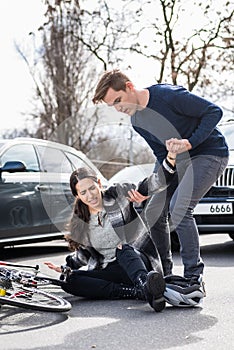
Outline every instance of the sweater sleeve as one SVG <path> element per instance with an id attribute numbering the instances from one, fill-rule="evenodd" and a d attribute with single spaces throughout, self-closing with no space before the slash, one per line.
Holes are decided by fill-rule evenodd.
<path id="1" fill-rule="evenodd" d="M 189 139 L 188 139 L 192 146 L 194 148 L 200 144 L 208 138 L 208 137 L 214 129 L 220 120 L 222 116 L 222 112 L 220 108 L 219 107 L 214 105 L 209 105 L 211 106 L 207 106 L 207 108 L 202 115 L 201 118 L 200 122 L 197 128 L 193 133 Z"/>
<path id="2" fill-rule="evenodd" d="M 198 118 L 199 122 L 197 127 L 192 134 L 188 139 L 192 146 L 192 149 L 196 147 L 206 140 L 219 122 L 222 117 L 222 112 L 221 108 L 205 99 L 191 93 L 182 87 L 181 89 L 176 92 L 172 100 L 172 107 L 179 113 L 188 117 L 193 118 Z"/>

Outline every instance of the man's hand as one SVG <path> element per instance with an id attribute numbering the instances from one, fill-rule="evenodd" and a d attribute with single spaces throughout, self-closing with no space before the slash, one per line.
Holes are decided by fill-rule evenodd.
<path id="1" fill-rule="evenodd" d="M 172 138 L 168 140 L 166 140 L 166 147 L 168 151 L 174 153 L 179 154 L 187 151 L 191 149 L 192 149 L 192 145 L 190 143 L 187 139 L 182 139 L 180 140 L 176 138 Z"/>
<path id="2" fill-rule="evenodd" d="M 136 190 L 131 189 L 133 190 L 129 191 L 128 192 L 129 197 L 126 198 L 131 202 L 141 203 L 142 202 L 151 197 L 149 196 L 145 196 L 141 194 L 141 193 Z"/>

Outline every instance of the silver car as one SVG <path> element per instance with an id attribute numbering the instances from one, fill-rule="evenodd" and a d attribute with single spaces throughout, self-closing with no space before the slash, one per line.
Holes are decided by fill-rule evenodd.
<path id="1" fill-rule="evenodd" d="M 44 241 L 63 237 L 66 228 L 66 224 L 69 220 L 71 214 L 74 198 L 71 193 L 69 185 L 69 179 L 72 171 L 81 166 L 87 166 L 93 169 L 98 175 L 105 187 L 108 182 L 96 167 L 83 153 L 63 144 L 32 138 L 17 138 L 10 140 L 0 140 L 0 194 L 1 198 L 0 205 L 0 246 L 12 245 L 37 241 Z"/>

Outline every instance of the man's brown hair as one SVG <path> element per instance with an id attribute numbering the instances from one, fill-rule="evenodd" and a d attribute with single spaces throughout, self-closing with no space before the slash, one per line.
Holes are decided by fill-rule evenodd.
<path id="1" fill-rule="evenodd" d="M 94 104 L 96 104 L 103 101 L 103 99 L 104 99 L 108 89 L 111 88 L 116 91 L 120 91 L 121 90 L 126 91 L 126 82 L 130 81 L 130 79 L 118 69 L 115 69 L 110 71 L 106 71 L 102 76 L 97 85 L 95 92 L 95 94 L 92 100 Z"/>

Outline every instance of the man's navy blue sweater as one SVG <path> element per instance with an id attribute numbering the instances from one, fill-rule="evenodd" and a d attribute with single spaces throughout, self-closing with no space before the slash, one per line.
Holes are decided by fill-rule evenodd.
<path id="1" fill-rule="evenodd" d="M 131 122 L 133 127 L 147 142 L 153 151 L 160 164 L 166 156 L 167 152 L 165 145 L 165 141 L 171 138 L 187 139 L 193 147 L 189 152 L 190 156 L 203 155 L 214 155 L 222 157 L 228 156 L 228 148 L 224 137 L 216 126 L 222 117 L 222 111 L 220 107 L 202 98 L 191 93 L 181 86 L 177 86 L 168 84 L 157 84 L 147 88 L 149 91 L 149 100 L 145 109 L 136 112 L 131 118 Z"/>

